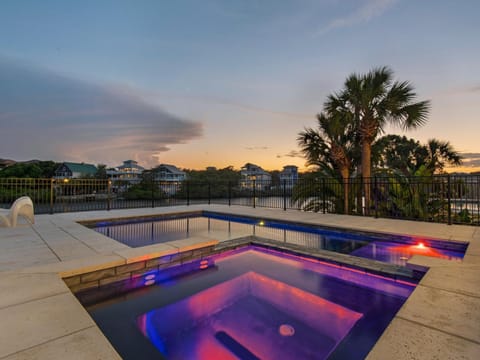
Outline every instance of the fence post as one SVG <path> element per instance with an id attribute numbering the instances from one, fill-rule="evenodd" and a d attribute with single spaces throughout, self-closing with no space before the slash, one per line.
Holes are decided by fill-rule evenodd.
<path id="1" fill-rule="evenodd" d="M 479 196 L 480 190 L 479 176 L 477 176 L 475 177 L 477 189 L 476 194 L 476 200 L 477 218 L 479 218 L 480 216 L 480 200 Z"/>
<path id="2" fill-rule="evenodd" d="M 286 179 L 284 179 L 283 182 L 283 210 L 286 211 L 287 206 L 286 201 L 287 203 L 286 196 Z"/>
<path id="3" fill-rule="evenodd" d="M 256 180 L 253 180 L 253 208 L 257 207 L 256 206 Z"/>
<path id="4" fill-rule="evenodd" d="M 360 174 L 360 189 L 357 201 L 359 202 L 360 212 L 363 217 L 365 214 L 365 208 L 364 204 L 365 200 L 364 193 L 364 179 L 362 174 Z"/>
<path id="5" fill-rule="evenodd" d="M 155 198 L 154 200 L 155 192 L 155 183 L 153 173 L 151 176 L 151 207 L 154 208 L 155 206 Z"/>
<path id="6" fill-rule="evenodd" d="M 232 196 L 231 192 L 232 188 L 231 190 L 231 181 L 228 181 L 228 205 L 231 206 L 231 194 Z"/>
<path id="7" fill-rule="evenodd" d="M 50 181 L 50 214 L 53 214 L 54 212 L 54 178 L 51 178 Z"/>
<path id="8" fill-rule="evenodd" d="M 327 213 L 326 212 L 326 202 L 325 185 L 325 178 L 322 178 L 322 202 L 323 214 Z"/>
<path id="9" fill-rule="evenodd" d="M 378 177 L 374 176 L 374 195 L 373 193 L 374 198 L 375 218 L 378 218 L 378 198 L 377 193 L 378 195 L 377 182 L 377 178 Z"/>
<path id="10" fill-rule="evenodd" d="M 111 198 L 110 200 L 111 194 L 111 181 L 109 178 L 107 181 L 107 209 L 108 211 L 111 210 Z"/>
<path id="11" fill-rule="evenodd" d="M 451 178 L 449 173 L 447 176 L 447 202 L 448 206 L 447 210 L 448 218 L 448 225 L 450 225 L 452 224 L 451 211 Z"/>
<path id="12" fill-rule="evenodd" d="M 210 206 L 211 202 L 211 184 L 212 183 L 208 182 L 208 203 Z"/>

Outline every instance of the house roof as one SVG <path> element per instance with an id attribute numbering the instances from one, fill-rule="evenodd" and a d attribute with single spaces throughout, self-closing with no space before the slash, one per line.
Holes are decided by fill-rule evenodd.
<path id="1" fill-rule="evenodd" d="M 241 173 L 251 173 L 259 175 L 266 175 L 270 176 L 272 175 L 259 166 L 251 163 L 246 163 L 241 169 Z"/>
<path id="2" fill-rule="evenodd" d="M 96 174 L 97 170 L 97 168 L 95 165 L 91 164 L 81 163 L 65 162 L 60 166 L 64 165 L 67 166 L 69 170 L 73 173 L 74 172 L 84 174 Z"/>
<path id="3" fill-rule="evenodd" d="M 164 169 L 172 173 L 177 174 L 184 174 L 186 173 L 182 171 L 177 168 L 176 166 L 172 165 L 165 164 L 161 164 L 154 170 L 159 170 Z"/>
<path id="4" fill-rule="evenodd" d="M 0 159 L 0 168 L 2 167 L 6 167 L 16 164 L 16 161 L 8 159 Z"/>
<path id="5" fill-rule="evenodd" d="M 123 160 L 123 165 L 121 166 L 139 166 L 137 161 L 133 160 L 125 160 L 124 162 Z"/>
<path id="6" fill-rule="evenodd" d="M 255 164 L 251 163 L 246 163 L 242 168 L 242 169 L 245 168 L 257 168 L 261 169 L 261 167 Z"/>
<path id="7" fill-rule="evenodd" d="M 137 162 L 134 162 L 130 163 L 124 162 L 124 164 L 120 166 L 118 166 L 119 171 L 120 169 L 131 168 L 139 170 L 144 170 L 144 168 L 143 167 L 138 165 Z"/>

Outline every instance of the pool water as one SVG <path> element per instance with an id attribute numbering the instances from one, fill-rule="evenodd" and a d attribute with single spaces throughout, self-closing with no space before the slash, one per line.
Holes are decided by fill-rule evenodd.
<path id="1" fill-rule="evenodd" d="M 401 265 L 405 265 L 408 260 L 414 255 L 420 255 L 445 259 L 455 261 L 461 261 L 465 253 L 458 250 L 444 249 L 426 245 L 420 241 L 418 243 L 410 244 L 400 244 L 395 242 L 383 241 L 375 241 L 351 252 L 350 255 Z"/>
<path id="2" fill-rule="evenodd" d="M 88 307 L 89 312 L 123 359 L 308 359 L 363 359 L 413 290 L 416 285 L 376 275 L 371 275 L 335 265 L 252 246 L 209 257 L 200 268 L 185 275 L 156 281 L 153 285 L 117 298 Z M 148 278 L 155 278 L 155 273 Z"/>
<path id="3" fill-rule="evenodd" d="M 462 260 L 466 247 L 465 243 L 444 242 L 432 240 L 416 239 L 403 236 L 388 237 L 377 234 L 350 232 L 334 229 L 328 229 L 298 224 L 286 223 L 206 212 L 203 216 L 177 216 L 173 218 L 148 220 L 144 219 L 96 223 L 92 225 L 94 230 L 125 244 L 131 247 L 138 247 L 196 236 L 204 236 L 220 239 L 231 239 L 251 235 L 287 243 L 300 245 L 307 248 L 327 250 L 404 266 L 410 257 L 417 254 L 458 261 Z"/>

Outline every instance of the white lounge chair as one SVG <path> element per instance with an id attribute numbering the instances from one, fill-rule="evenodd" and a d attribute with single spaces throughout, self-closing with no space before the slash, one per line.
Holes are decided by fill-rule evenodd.
<path id="1" fill-rule="evenodd" d="M 19 215 L 30 221 L 30 223 L 34 224 L 34 210 L 33 203 L 30 197 L 24 196 L 17 199 L 12 205 L 9 209 L 0 209 L 0 227 L 17 227 L 17 220 Z"/>

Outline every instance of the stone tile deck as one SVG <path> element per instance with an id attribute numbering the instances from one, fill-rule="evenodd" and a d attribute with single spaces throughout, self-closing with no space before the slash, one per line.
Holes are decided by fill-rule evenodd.
<path id="1" fill-rule="evenodd" d="M 215 242 L 207 234 L 191 239 L 133 249 L 81 225 L 77 221 L 146 216 L 176 212 L 187 212 L 207 210 L 230 214 L 243 215 L 376 232 L 442 239 L 448 241 L 465 241 L 470 243 L 463 262 L 457 263 L 416 256 L 411 260 L 412 267 L 431 268 L 369 354 L 368 359 L 480 359 L 480 228 L 474 227 L 336 215 L 219 205 L 194 205 L 176 207 L 84 212 L 36 216 L 36 224 L 11 228 L 0 228 L 0 319 L 0 359 L 119 359 L 119 356 L 62 280 L 62 278 L 127 264 L 139 258 L 180 251 Z"/>

